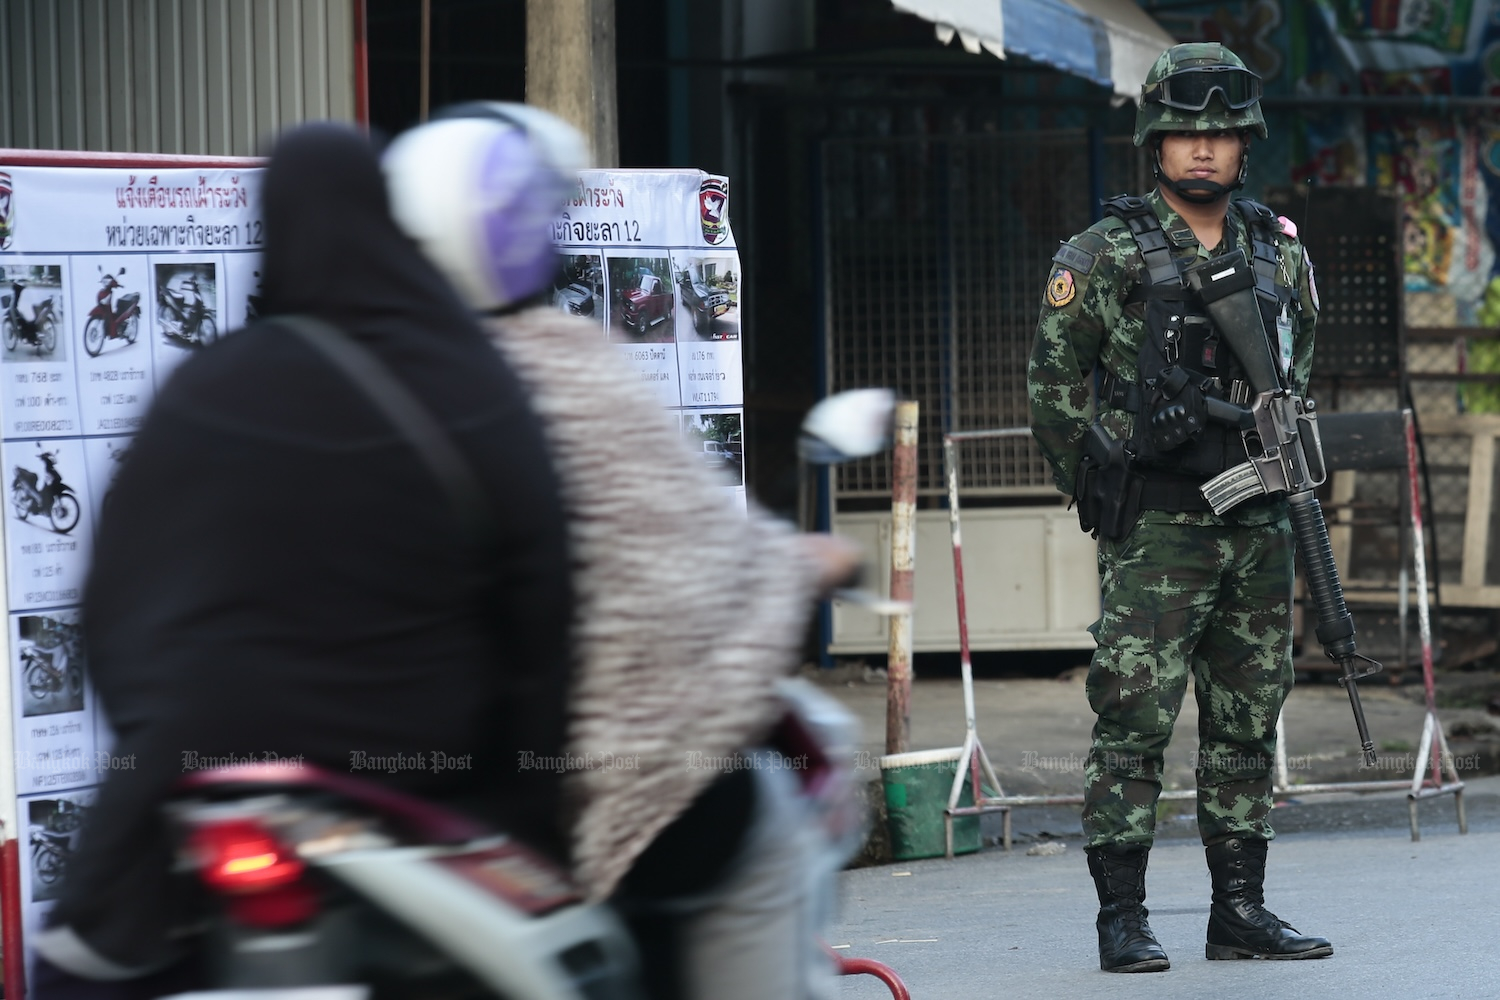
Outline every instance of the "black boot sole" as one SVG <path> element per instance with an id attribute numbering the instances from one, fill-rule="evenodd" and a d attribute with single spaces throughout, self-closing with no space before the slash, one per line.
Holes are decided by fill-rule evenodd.
<path id="1" fill-rule="evenodd" d="M 1170 964 L 1168 960 L 1164 959 L 1151 959 L 1125 966 L 1109 968 L 1101 964 L 1101 971 L 1113 973 L 1145 973 L 1166 971 L 1170 969 Z"/>
<path id="2" fill-rule="evenodd" d="M 1332 945 L 1310 949 L 1305 952 L 1277 954 L 1258 952 L 1245 948 L 1207 943 L 1205 947 L 1206 960 L 1213 961 L 1262 959 L 1267 960 L 1298 960 L 1330 957 L 1333 953 Z"/>

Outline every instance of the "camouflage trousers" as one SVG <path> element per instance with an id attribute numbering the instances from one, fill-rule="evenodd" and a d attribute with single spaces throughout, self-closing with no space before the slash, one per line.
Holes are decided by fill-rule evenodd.
<path id="1" fill-rule="evenodd" d="M 1087 681 L 1088 698 L 1097 718 L 1087 763 L 1083 824 L 1088 847 L 1121 842 L 1148 845 L 1153 841 L 1164 756 L 1192 674 L 1199 711 L 1199 745 L 1195 761 L 1198 825 L 1205 845 L 1238 836 L 1271 839 L 1271 776 L 1279 711 L 1292 686 L 1291 613 L 1294 544 L 1288 520 L 1253 526 L 1203 525 L 1204 515 L 1147 512 L 1124 540 L 1099 543 L 1099 561 L 1104 611 L 1091 630 L 1097 642 Z"/>

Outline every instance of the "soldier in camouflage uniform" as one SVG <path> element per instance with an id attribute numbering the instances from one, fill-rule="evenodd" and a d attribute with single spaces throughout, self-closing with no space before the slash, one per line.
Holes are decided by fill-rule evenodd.
<path id="1" fill-rule="evenodd" d="M 1101 969 L 1119 972 L 1163 971 L 1170 966 L 1146 919 L 1144 879 L 1161 785 L 1163 756 L 1192 674 L 1199 708 L 1198 821 L 1213 882 L 1207 958 L 1312 958 L 1332 954 L 1328 940 L 1299 934 L 1264 908 L 1261 892 L 1272 803 L 1270 778 L 1278 713 L 1292 685 L 1291 618 L 1294 543 L 1284 495 L 1258 498 L 1215 516 L 1199 490 L 1202 483 L 1248 458 L 1238 429 L 1205 418 L 1208 397 L 1244 405 L 1249 399 L 1244 369 L 1182 277 L 1188 267 L 1239 248 L 1257 264 L 1256 303 L 1281 385 L 1295 395 L 1305 392 L 1310 372 L 1318 304 L 1311 266 L 1291 224 L 1254 203 L 1229 199 L 1244 181 L 1251 135 L 1268 135 L 1259 106 L 1260 82 L 1233 53 L 1216 43 L 1174 45 L 1155 62 L 1145 82 L 1133 140 L 1152 149 L 1157 188 L 1142 199 L 1110 199 L 1104 219 L 1062 245 L 1051 267 L 1029 370 L 1032 430 L 1063 493 L 1077 497 L 1084 526 L 1097 532 L 1104 613 L 1091 629 L 1097 643 L 1086 688 L 1097 719 L 1087 763 L 1084 819 L 1089 863 L 1101 904 L 1098 926 Z"/>

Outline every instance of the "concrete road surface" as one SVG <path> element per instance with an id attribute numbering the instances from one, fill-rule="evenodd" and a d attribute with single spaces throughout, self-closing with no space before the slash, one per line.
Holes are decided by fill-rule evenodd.
<path id="1" fill-rule="evenodd" d="M 1281 809 L 1283 834 L 1271 845 L 1266 891 L 1269 908 L 1301 930 L 1330 938 L 1336 953 L 1324 960 L 1206 962 L 1203 947 L 1210 888 L 1201 847 L 1191 838 L 1164 838 L 1153 850 L 1147 882 L 1151 922 L 1173 965 L 1166 973 L 1126 975 L 1099 972 L 1094 925 L 1098 905 L 1078 837 L 1063 836 L 1061 854 L 1028 857 L 1024 841 L 1008 854 L 995 847 L 950 861 L 935 858 L 845 871 L 841 918 L 828 937 L 842 954 L 880 959 L 899 970 L 915 998 L 994 1000 L 1001 998 L 1323 998 L 1469 998 L 1500 997 L 1500 776 L 1470 782 L 1465 796 L 1470 833 L 1458 836 L 1451 797 L 1421 804 L 1422 841 L 1410 841 L 1404 793 L 1323 796 L 1318 803 Z M 849 977 L 839 981 L 842 998 L 880 1000 L 890 995 L 873 977 Z"/>

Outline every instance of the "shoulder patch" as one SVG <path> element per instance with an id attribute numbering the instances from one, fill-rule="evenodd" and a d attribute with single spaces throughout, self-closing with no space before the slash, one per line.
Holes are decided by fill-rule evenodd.
<path id="1" fill-rule="evenodd" d="M 1060 244 L 1059 249 L 1052 259 L 1056 263 L 1061 264 L 1081 275 L 1087 275 L 1092 269 L 1096 261 L 1096 254 L 1087 252 L 1069 242 Z"/>
<path id="2" fill-rule="evenodd" d="M 1076 287 L 1072 272 L 1065 267 L 1056 267 L 1049 278 L 1046 295 L 1046 302 L 1054 308 L 1060 308 L 1065 306 L 1073 300 L 1076 294 Z"/>

